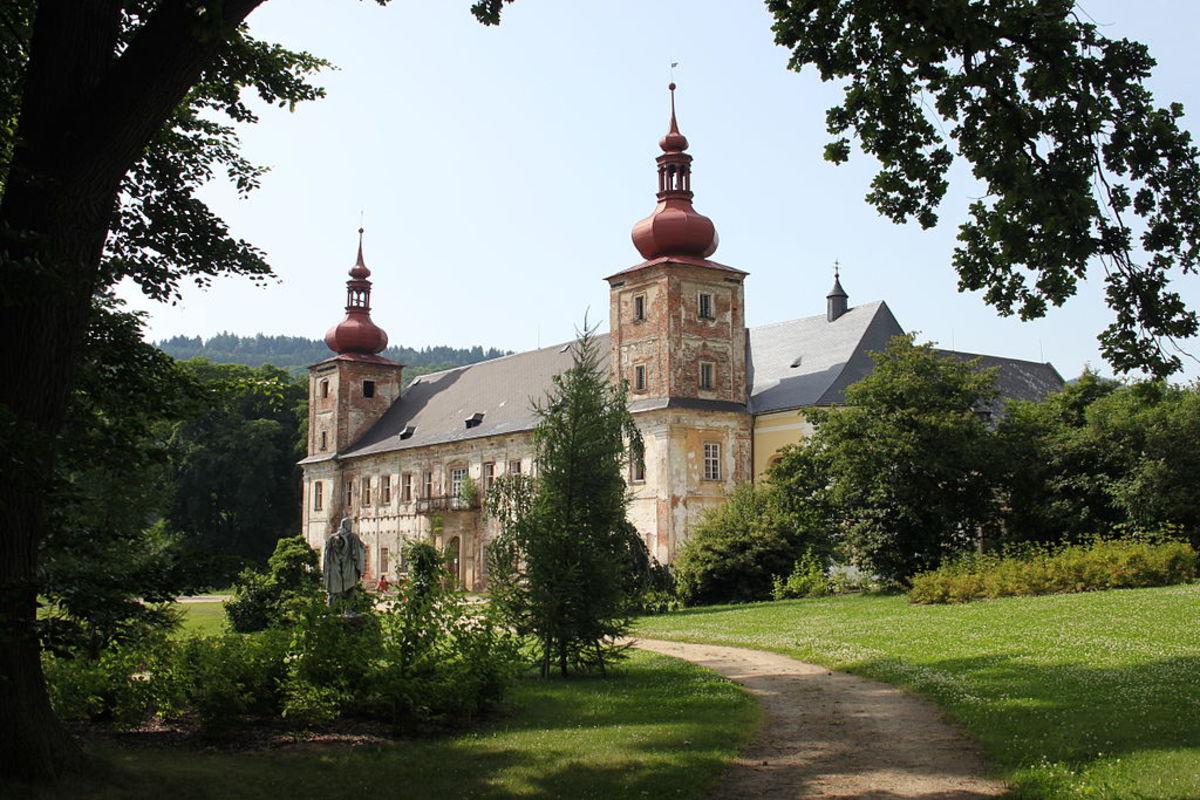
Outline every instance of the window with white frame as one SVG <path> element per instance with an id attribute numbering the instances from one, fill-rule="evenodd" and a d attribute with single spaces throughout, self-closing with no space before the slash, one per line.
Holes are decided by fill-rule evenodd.
<path id="1" fill-rule="evenodd" d="M 468 474 L 467 467 L 455 467 L 450 470 L 450 495 L 453 497 L 458 497 L 461 491 L 464 482 Z"/>
<path id="2" fill-rule="evenodd" d="M 698 294 L 698 317 L 702 319 L 714 319 L 713 308 L 713 294 L 702 292 Z"/>
<path id="3" fill-rule="evenodd" d="M 712 390 L 715 385 L 715 362 L 701 361 L 699 364 L 699 371 L 698 382 L 700 390 Z"/>
<path id="4" fill-rule="evenodd" d="M 482 475 L 483 491 L 486 492 L 490 490 L 495 478 L 495 462 L 485 462 L 482 466 Z"/>
<path id="5" fill-rule="evenodd" d="M 720 455 L 721 447 L 719 443 L 713 442 L 706 442 L 703 446 L 704 453 L 703 464 L 704 474 L 703 476 L 705 480 L 721 480 L 721 474 Z"/>
<path id="6" fill-rule="evenodd" d="M 520 459 L 513 459 L 508 461 L 508 474 L 513 475 L 519 475 L 522 471 L 522 463 Z"/>

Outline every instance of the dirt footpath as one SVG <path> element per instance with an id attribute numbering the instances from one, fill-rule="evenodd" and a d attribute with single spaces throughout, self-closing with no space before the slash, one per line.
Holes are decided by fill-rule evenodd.
<path id="1" fill-rule="evenodd" d="M 1005 784 L 985 777 L 985 764 L 972 742 L 945 721 L 935 705 L 885 684 L 799 662 L 787 656 L 749 649 L 640 639 L 636 647 L 687 660 L 717 672 L 746 687 L 762 701 L 765 717 L 764 728 L 723 778 L 715 797 L 719 800 L 750 798 L 787 798 L 889 800 L 900 798 L 923 798 L 927 800 L 971 800 L 1003 796 Z"/>

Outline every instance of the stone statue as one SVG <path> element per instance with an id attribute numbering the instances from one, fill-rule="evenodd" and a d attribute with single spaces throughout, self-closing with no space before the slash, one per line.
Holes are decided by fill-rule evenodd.
<path id="1" fill-rule="evenodd" d="M 343 518 L 338 529 L 326 540 L 323 558 L 323 578 L 331 604 L 335 598 L 346 598 L 358 583 L 365 569 L 365 547 L 359 538 L 351 529 L 350 518 Z"/>

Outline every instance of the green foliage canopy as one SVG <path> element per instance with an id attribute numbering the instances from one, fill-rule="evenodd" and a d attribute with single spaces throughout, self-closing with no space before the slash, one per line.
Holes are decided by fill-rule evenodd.
<path id="1" fill-rule="evenodd" d="M 1200 320 L 1171 285 L 1172 277 L 1195 272 L 1200 263 L 1200 152 L 1179 123 L 1184 111 L 1178 103 L 1159 108 L 1143 84 L 1155 63 L 1144 44 L 1104 37 L 1072 0 L 905 0 L 768 0 L 778 43 L 791 49 L 791 70 L 814 66 L 823 80 L 844 81 L 844 101 L 827 112 L 828 131 L 837 138 L 826 147 L 826 158 L 838 164 L 850 158 L 850 135 L 882 165 L 865 199 L 897 224 L 914 219 L 925 228 L 936 224 L 951 165 L 959 158 L 984 187 L 960 230 L 953 260 L 962 290 L 979 291 L 1001 313 L 1036 319 L 1074 294 L 1079 281 L 1098 265 L 1103 270 L 1107 301 L 1116 319 L 1098 336 L 1104 357 L 1117 371 L 1144 370 L 1161 377 L 1180 370 L 1182 363 L 1170 344 L 1200 331 Z"/>

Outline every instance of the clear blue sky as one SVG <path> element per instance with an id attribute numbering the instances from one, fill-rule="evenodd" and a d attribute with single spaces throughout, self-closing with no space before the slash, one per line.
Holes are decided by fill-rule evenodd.
<path id="1" fill-rule="evenodd" d="M 774 45 L 766 7 L 752 0 L 613 0 L 592 3 L 516 0 L 499 28 L 483 28 L 468 14 L 469 0 L 395 0 L 388 8 L 351 0 L 274 0 L 251 15 L 253 34 L 326 57 L 339 68 L 320 77 L 329 97 L 295 110 L 265 109 L 260 124 L 244 129 L 244 153 L 270 169 L 261 189 L 243 201 L 217 182 L 204 195 L 235 233 L 264 249 L 280 280 L 264 289 L 231 277 L 204 291 L 189 288 L 180 305 L 134 304 L 151 312 L 148 337 L 258 332 L 318 337 L 341 318 L 346 271 L 353 262 L 361 210 L 367 263 L 374 273 L 374 317 L 397 345 L 494 346 L 517 351 L 567 340 L 586 314 L 606 327 L 609 295 L 602 278 L 639 261 L 628 231 L 654 207 L 656 141 L 666 130 L 668 66 L 674 60 L 680 126 L 691 142 L 696 209 L 713 218 L 722 240 L 713 260 L 746 270 L 747 322 L 752 326 L 822 313 L 836 258 L 852 304 L 885 299 L 903 326 L 953 349 L 1053 362 L 1065 377 L 1075 377 L 1087 362 L 1106 373 L 1094 337 L 1109 321 L 1098 280 L 1039 323 L 1000 318 L 975 295 L 958 293 L 950 260 L 956 224 L 979 188 L 962 179 L 950 188 L 939 228 L 931 232 L 884 221 L 863 200 L 875 163 L 859 153 L 839 168 L 822 161 L 825 109 L 837 102 L 838 87 L 821 83 L 816 73 L 786 71 L 787 51 Z M 1150 86 L 1160 103 L 1183 101 L 1192 134 L 1200 134 L 1200 83 L 1196 79 L 1200 3 L 1190 0 L 1091 0 L 1079 4 L 1111 36 L 1143 40 L 1160 63 Z M 1200 279 L 1191 275 L 1176 284 L 1190 306 L 1200 305 Z M 1193 360 L 1185 377 L 1200 375 Z"/>

